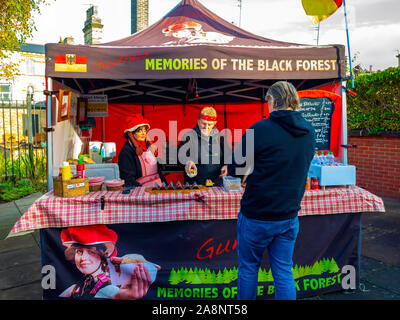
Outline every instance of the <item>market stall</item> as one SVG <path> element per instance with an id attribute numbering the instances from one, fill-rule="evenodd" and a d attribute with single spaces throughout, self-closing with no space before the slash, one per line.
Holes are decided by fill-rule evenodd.
<path id="1" fill-rule="evenodd" d="M 57 287 L 44 290 L 44 299 L 58 298 L 82 280 L 82 272 L 72 264 L 69 250 L 74 243 L 107 244 L 108 259 L 104 260 L 107 287 L 105 297 L 113 297 L 140 262 L 148 266 L 147 285 L 151 284 L 144 299 L 234 299 L 237 275 L 236 238 L 236 220 L 242 192 L 225 192 L 220 186 L 183 192 L 152 194 L 140 186 L 126 192 L 104 190 L 68 198 L 56 196 L 53 191 L 53 176 L 57 176 L 60 165 L 69 156 L 76 157 L 87 139 L 115 143 L 118 152 L 123 144 L 121 123 L 126 115 L 139 112 L 149 119 L 153 127 L 165 131 L 169 149 L 160 157 L 169 165 L 171 146 L 176 146 L 185 129 L 192 127 L 202 106 L 211 104 L 218 112 L 217 129 L 245 130 L 253 123 L 269 116 L 264 94 L 271 84 L 282 79 L 292 81 L 304 99 L 320 99 L 303 112 L 320 127 L 319 136 L 320 150 L 331 151 L 346 166 L 346 109 L 341 87 L 345 73 L 343 44 L 319 47 L 272 40 L 251 34 L 223 20 L 194 0 L 183 0 L 161 20 L 144 30 L 124 39 L 104 44 L 91 46 L 56 44 L 46 44 L 46 75 L 49 79 L 48 126 L 54 126 L 55 132 L 48 131 L 48 193 L 36 201 L 14 227 L 10 235 L 16 235 L 40 228 L 43 265 L 55 266 Z M 342 289 L 343 266 L 353 266 L 358 281 L 362 212 L 384 212 L 383 201 L 367 191 L 353 185 L 306 191 L 299 214 L 301 227 L 295 251 L 293 270 L 299 298 Z M 78 126 L 81 113 L 71 114 L 66 121 L 57 121 L 55 115 L 61 113 L 56 103 L 65 90 L 77 98 L 92 96 L 102 107 L 91 111 L 94 118 L 90 125 Z M 264 260 L 259 276 L 259 299 L 273 298 L 273 286 L 268 260 Z M 181 177 L 177 171 L 166 169 L 168 181 L 177 182 Z M 227 136 L 229 144 L 234 148 L 242 134 Z M 74 145 L 74 138 L 83 136 L 82 144 Z M 71 155 L 69 149 L 79 150 Z"/>
<path id="2" fill-rule="evenodd" d="M 81 233 L 88 226 L 105 225 L 117 234 L 116 247 L 118 256 L 140 254 L 148 261 L 161 267 L 145 298 L 150 299 L 234 299 L 236 292 L 237 266 L 236 245 L 236 219 L 240 205 L 241 193 L 228 193 L 219 188 L 213 188 L 193 194 L 172 193 L 153 196 L 141 187 L 135 189 L 127 196 L 117 192 L 102 191 L 67 199 L 58 197 L 51 192 L 38 199 L 13 228 L 10 235 L 19 234 L 41 228 L 41 244 L 43 255 L 43 265 L 55 266 L 57 288 L 44 290 L 44 299 L 56 299 L 68 287 L 80 278 L 80 272 L 65 259 L 61 233 L 68 227 L 82 226 Z M 343 266 L 352 266 L 358 279 L 362 212 L 384 212 L 384 205 L 380 198 L 358 187 L 306 190 L 299 214 L 301 226 L 294 254 L 294 274 L 299 299 L 342 289 L 341 282 L 348 272 L 342 272 Z M 267 258 L 265 258 L 260 269 L 258 299 L 273 299 L 273 284 Z"/>

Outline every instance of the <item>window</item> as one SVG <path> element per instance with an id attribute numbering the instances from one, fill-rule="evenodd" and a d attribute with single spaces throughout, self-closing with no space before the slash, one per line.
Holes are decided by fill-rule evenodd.
<path id="1" fill-rule="evenodd" d="M 10 101 L 10 86 L 8 85 L 0 85 L 0 101 Z"/>
<path id="2" fill-rule="evenodd" d="M 26 61 L 26 74 L 29 75 L 34 75 L 35 73 L 35 67 L 34 60 L 30 58 L 29 57 Z"/>

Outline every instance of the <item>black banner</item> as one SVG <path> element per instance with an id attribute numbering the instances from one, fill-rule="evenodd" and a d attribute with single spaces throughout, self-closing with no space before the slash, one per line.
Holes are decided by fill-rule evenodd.
<path id="1" fill-rule="evenodd" d="M 98 298 L 145 299 L 161 299 L 165 300 L 184 299 L 204 299 L 227 300 L 236 299 L 237 279 L 236 220 L 211 220 L 209 221 L 191 221 L 160 223 L 122 224 L 103 226 L 106 230 L 99 236 L 93 230 L 75 229 L 45 229 L 41 231 L 42 245 L 42 282 L 44 299 L 56 299 L 73 296 L 84 299 Z M 300 217 L 300 229 L 295 249 L 293 270 L 298 298 L 303 298 L 340 290 L 358 282 L 359 248 L 361 214 L 340 214 L 337 215 Z M 81 271 L 89 266 L 88 262 L 80 264 L 78 256 L 83 256 L 86 249 L 94 260 L 100 244 L 106 244 L 107 262 L 101 280 L 90 286 L 87 273 Z M 274 285 L 266 253 L 259 272 L 257 299 L 274 299 Z M 140 283 L 140 278 L 147 275 L 150 286 L 147 291 L 146 284 Z M 148 269 L 148 273 L 139 268 L 134 270 L 140 264 Z M 82 294 L 85 286 L 90 288 L 87 294 Z M 85 243 L 85 246 L 79 247 L 76 242 Z M 136 271 L 138 276 L 131 278 Z M 99 273 L 100 267 L 93 274 Z"/>

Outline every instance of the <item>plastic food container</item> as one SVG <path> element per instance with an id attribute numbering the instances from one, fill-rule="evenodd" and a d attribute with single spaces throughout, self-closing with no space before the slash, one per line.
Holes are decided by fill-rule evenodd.
<path id="1" fill-rule="evenodd" d="M 113 285 L 121 285 L 125 284 L 130 281 L 135 269 L 139 263 L 146 267 L 151 279 L 151 283 L 155 281 L 158 271 L 162 268 L 158 265 L 150 262 L 146 260 L 143 256 L 136 254 L 129 254 L 119 258 L 111 258 L 108 264 L 110 272 L 111 281 Z"/>
<path id="2" fill-rule="evenodd" d="M 107 191 L 118 191 L 123 189 L 124 181 L 125 180 L 112 179 L 114 180 L 107 180 L 106 179 L 105 184 L 107 188 Z"/>
<path id="3" fill-rule="evenodd" d="M 241 192 L 242 190 L 241 184 L 241 180 L 242 179 L 229 176 L 224 176 L 223 179 L 223 187 L 224 191 L 229 192 Z"/>

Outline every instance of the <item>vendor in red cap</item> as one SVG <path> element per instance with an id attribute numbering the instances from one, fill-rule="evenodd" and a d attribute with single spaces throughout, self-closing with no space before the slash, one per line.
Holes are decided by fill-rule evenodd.
<path id="1" fill-rule="evenodd" d="M 67 247 L 64 253 L 67 260 L 74 263 L 83 276 L 77 283 L 72 285 L 61 293 L 60 297 L 80 299 L 100 298 L 113 299 L 136 299 L 141 298 L 146 294 L 151 283 L 151 278 L 146 267 L 141 264 L 137 265 L 131 280 L 127 283 L 120 287 L 112 284 L 110 279 L 108 259 L 112 261 L 117 253 L 116 248 L 117 234 L 105 225 L 89 225 L 91 226 L 70 227 L 61 231 L 61 240 L 63 245 Z"/>
<path id="2" fill-rule="evenodd" d="M 150 128 L 148 120 L 143 118 L 141 114 L 137 113 L 127 118 L 124 133 L 126 141 L 119 154 L 118 161 L 120 176 L 125 182 L 125 186 L 137 186 L 154 187 L 156 183 L 159 185 L 166 181 L 161 172 L 157 159 L 158 152 L 155 144 L 147 139 L 147 133 Z"/>
<path id="3" fill-rule="evenodd" d="M 227 167 L 224 163 L 225 156 L 225 152 L 230 150 L 226 145 L 224 137 L 215 126 L 217 121 L 217 111 L 212 107 L 208 106 L 202 108 L 199 115 L 196 126 L 182 137 L 178 150 L 178 160 L 181 166 L 184 166 L 184 182 L 191 184 L 196 183 L 202 185 L 206 185 L 206 180 L 211 180 L 216 185 L 222 185 L 222 177 L 227 175 Z"/>

